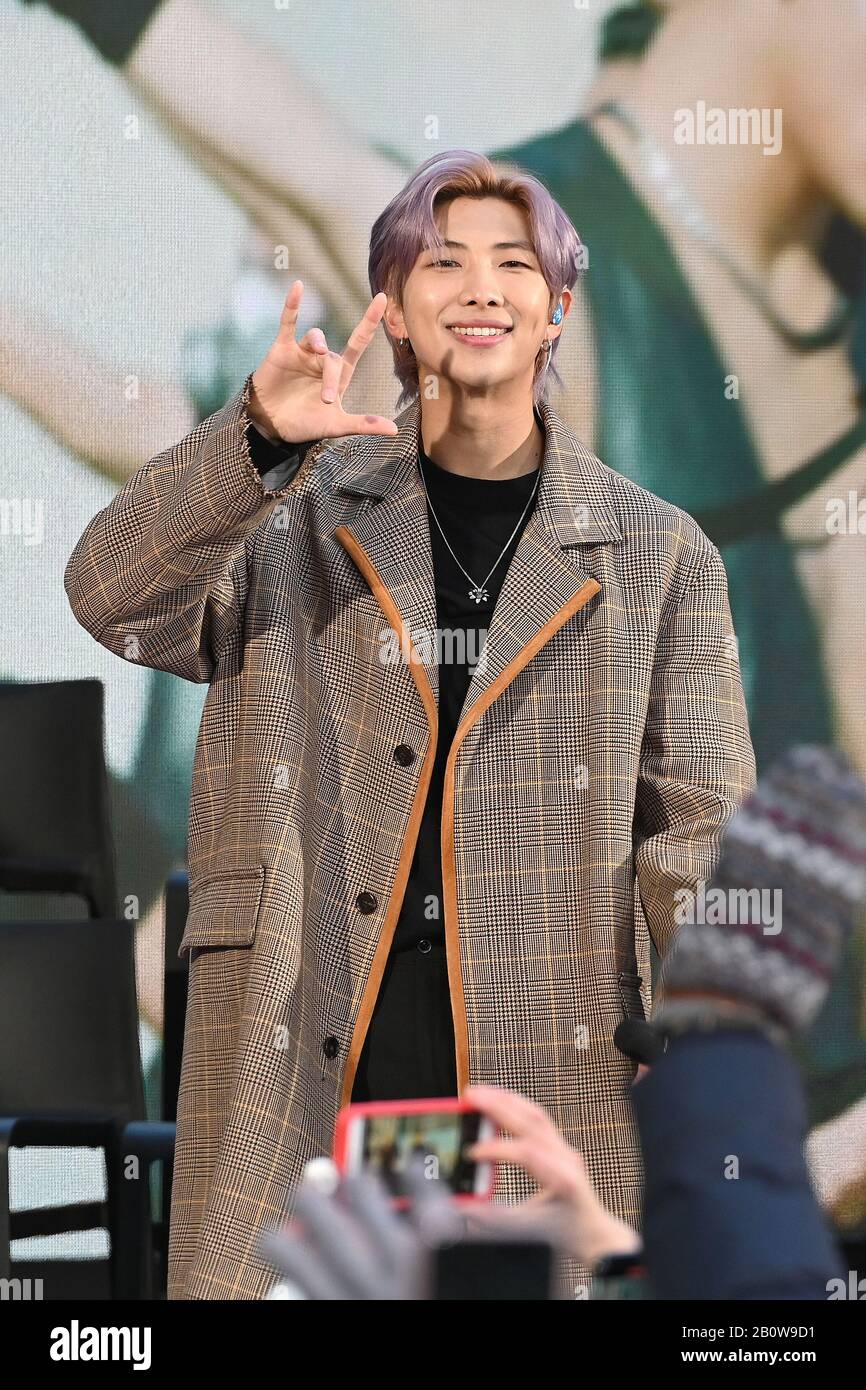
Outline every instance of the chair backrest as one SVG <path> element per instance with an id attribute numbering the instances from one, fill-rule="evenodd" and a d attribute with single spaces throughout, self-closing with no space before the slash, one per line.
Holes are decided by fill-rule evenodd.
<path id="1" fill-rule="evenodd" d="M 103 737 L 103 686 L 97 679 L 30 684 L 0 683 L 0 887 L 12 892 L 78 893 L 88 901 L 91 916 L 109 918 L 117 914 L 113 842 L 111 834 Z"/>
<path id="2" fill-rule="evenodd" d="M 84 919 L 73 921 L 0 922 L 0 1114 L 8 1116 L 41 1112 L 101 1114 L 124 1120 L 146 1119 L 139 1041 L 134 955 L 135 923 L 124 920 Z"/>

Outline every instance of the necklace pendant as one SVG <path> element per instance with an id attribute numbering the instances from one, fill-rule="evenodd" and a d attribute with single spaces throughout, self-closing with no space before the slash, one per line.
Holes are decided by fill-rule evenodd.
<path id="1" fill-rule="evenodd" d="M 478 604 L 488 599 L 488 593 L 487 589 L 480 585 L 475 585 L 469 592 L 469 597 Z"/>

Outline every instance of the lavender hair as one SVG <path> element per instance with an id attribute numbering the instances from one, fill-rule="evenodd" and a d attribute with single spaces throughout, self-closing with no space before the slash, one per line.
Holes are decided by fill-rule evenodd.
<path id="1" fill-rule="evenodd" d="M 421 164 L 376 220 L 371 232 L 368 274 L 373 296 L 383 290 L 400 303 L 407 278 L 422 251 L 443 250 L 443 240 L 435 215 L 445 205 L 459 197 L 498 197 L 520 206 L 527 215 L 531 242 L 555 304 L 565 288 L 571 289 L 584 268 L 583 245 L 570 219 L 538 178 L 494 163 L 486 156 L 462 148 L 436 154 Z M 400 346 L 385 328 L 393 349 L 395 373 L 402 387 L 397 409 L 419 394 L 418 364 L 410 345 Z M 560 338 L 556 339 L 549 355 L 541 349 L 542 363 L 536 365 L 532 396 L 536 404 L 545 394 L 549 371 L 562 388 L 563 383 L 553 364 Z"/>

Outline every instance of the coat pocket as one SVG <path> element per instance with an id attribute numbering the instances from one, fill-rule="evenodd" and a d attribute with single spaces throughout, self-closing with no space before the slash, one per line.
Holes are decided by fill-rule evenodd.
<path id="1" fill-rule="evenodd" d="M 617 981 L 620 999 L 625 1017 L 645 1020 L 645 1012 L 640 988 L 643 982 L 642 978 L 639 974 L 623 971 L 619 971 L 617 977 Z"/>
<path id="2" fill-rule="evenodd" d="M 221 870 L 205 875 L 192 891 L 188 918 L 178 951 L 180 957 L 193 947 L 246 946 L 254 942 L 266 871 L 263 865 L 249 867 Z"/>
<path id="3" fill-rule="evenodd" d="M 637 973 L 626 971 L 621 971 L 610 974 L 606 973 L 597 980 L 599 1002 L 603 1011 L 620 1020 L 627 1019 L 645 1019 L 645 1013 L 641 991 L 642 977 Z"/>

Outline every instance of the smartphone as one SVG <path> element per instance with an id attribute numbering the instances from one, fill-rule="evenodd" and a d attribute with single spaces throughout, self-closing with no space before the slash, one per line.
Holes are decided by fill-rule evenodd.
<path id="1" fill-rule="evenodd" d="M 395 1207 L 408 1206 L 401 1179 L 413 1157 L 422 1159 L 425 1176 L 445 1183 L 458 1203 L 491 1199 L 495 1179 L 494 1164 L 476 1162 L 467 1156 L 466 1149 L 478 1141 L 496 1136 L 496 1126 L 471 1105 L 456 1098 L 425 1099 L 358 1103 L 344 1107 L 337 1115 L 333 1160 L 341 1173 L 350 1174 L 366 1169 L 377 1174 L 391 1193 Z"/>

